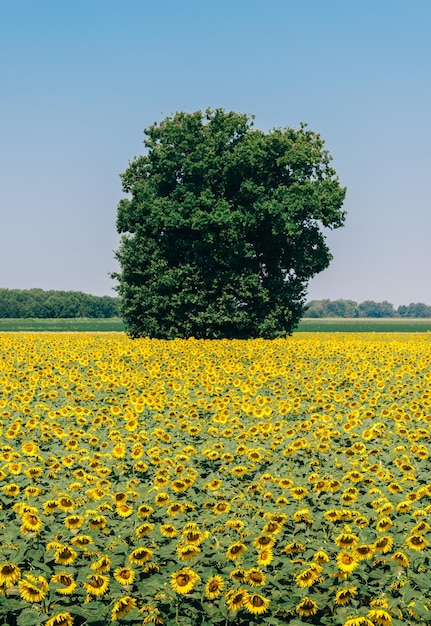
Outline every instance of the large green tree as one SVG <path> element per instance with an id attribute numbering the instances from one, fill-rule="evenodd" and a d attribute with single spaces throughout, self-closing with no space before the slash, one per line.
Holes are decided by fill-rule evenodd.
<path id="1" fill-rule="evenodd" d="M 290 333 L 303 314 L 307 284 L 310 278 L 327 267 L 332 257 L 326 244 L 323 229 L 343 226 L 345 215 L 341 209 L 345 195 L 320 136 L 303 125 L 298 129 L 275 129 L 267 133 L 254 128 L 252 118 L 243 114 L 216 109 L 191 113 L 179 112 L 145 129 L 145 154 L 134 159 L 122 176 L 123 191 L 130 195 L 118 204 L 117 231 L 123 235 L 116 254 L 121 270 L 112 276 L 117 279 L 123 317 L 130 336 L 217 338 L 277 337 Z"/>

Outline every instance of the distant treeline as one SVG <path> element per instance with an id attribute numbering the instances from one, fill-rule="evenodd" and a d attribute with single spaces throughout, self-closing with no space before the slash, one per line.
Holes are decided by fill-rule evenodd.
<path id="1" fill-rule="evenodd" d="M 77 291 L 61 291 L 53 290 L 47 291 L 37 288 L 26 290 L 0 288 L 0 318 L 110 318 L 120 316 L 119 298 L 108 296 L 96 296 Z M 413 303 L 396 308 L 388 301 L 378 302 L 368 300 L 358 304 L 352 300 L 339 299 L 334 301 L 325 299 L 309 301 L 303 317 L 308 318 L 329 318 L 333 317 L 350 318 L 382 318 L 393 317 L 416 318 L 431 318 L 431 307 L 423 303 Z"/>
<path id="2" fill-rule="evenodd" d="M 24 290 L 0 288 L 0 318 L 111 318 L 119 315 L 119 298 L 108 296 L 96 296 L 77 291 L 61 291 L 37 289 Z"/>
<path id="3" fill-rule="evenodd" d="M 423 303 L 412 303 L 400 306 L 396 310 L 391 303 L 387 301 L 379 302 L 368 300 L 358 304 L 356 301 L 340 299 L 333 301 L 327 299 L 322 300 L 313 300 L 308 303 L 304 317 L 309 318 L 324 318 L 333 317 L 356 318 L 384 318 L 391 317 L 414 318 L 431 318 L 431 307 Z"/>

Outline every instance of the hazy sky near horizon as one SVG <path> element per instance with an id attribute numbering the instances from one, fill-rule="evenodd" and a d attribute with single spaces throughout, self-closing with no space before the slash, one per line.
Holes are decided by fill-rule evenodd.
<path id="1" fill-rule="evenodd" d="M 431 2 L 427 0 L 293 0 L 80 0 L 0 0 L 0 74 L 1 78 L 0 155 L 0 208 L 1 214 L 0 287 L 77 290 L 98 295 L 115 295 L 109 273 L 118 269 L 113 255 L 119 241 L 115 226 L 117 203 L 123 195 L 119 175 L 127 168 L 129 160 L 143 152 L 144 128 L 178 110 L 191 111 L 218 107 L 255 115 L 255 126 L 265 131 L 277 127 L 296 127 L 303 121 L 324 138 L 342 185 L 347 187 L 345 228 L 328 233 L 328 243 L 334 257 L 330 267 L 309 283 L 308 299 L 388 300 L 396 306 L 413 302 L 431 303 L 431 197 L 429 192 L 431 131 Z"/>

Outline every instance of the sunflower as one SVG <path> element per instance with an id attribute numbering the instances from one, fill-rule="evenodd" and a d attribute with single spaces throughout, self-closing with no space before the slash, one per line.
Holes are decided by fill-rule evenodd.
<path id="1" fill-rule="evenodd" d="M 260 594 L 250 594 L 246 593 L 244 600 L 244 607 L 249 613 L 254 614 L 261 614 L 265 613 L 268 608 L 270 603 L 269 599 L 264 596 Z"/>
<path id="2" fill-rule="evenodd" d="M 70 574 L 62 572 L 64 573 L 59 573 L 52 576 L 51 581 L 60 585 L 62 585 L 55 590 L 60 594 L 63 595 L 68 595 L 72 594 L 75 589 L 77 585 L 73 577 Z"/>
<path id="3" fill-rule="evenodd" d="M 153 551 L 148 548 L 141 546 L 143 547 L 138 547 L 133 550 L 129 555 L 129 561 L 134 564 L 142 565 L 148 561 L 153 555 Z"/>
<path id="4" fill-rule="evenodd" d="M 55 563 L 58 564 L 67 566 L 74 562 L 78 556 L 76 551 L 69 547 L 65 545 L 60 544 L 55 550 L 54 559 Z"/>
<path id="5" fill-rule="evenodd" d="M 160 573 L 161 569 L 161 567 L 156 563 L 148 563 L 143 569 L 143 573 L 148 575 L 149 576 L 154 575 L 152 574 Z"/>
<path id="6" fill-rule="evenodd" d="M 260 550 L 258 554 L 257 560 L 257 564 L 265 566 L 270 564 L 272 562 L 273 558 L 273 552 L 271 548 L 265 548 L 261 550 Z"/>
<path id="7" fill-rule="evenodd" d="M 414 534 L 407 538 L 405 543 L 406 543 L 408 547 L 417 551 L 421 551 L 425 549 L 429 544 L 429 543 L 422 535 L 418 534 Z"/>
<path id="8" fill-rule="evenodd" d="M 230 509 L 230 503 L 225 501 L 221 501 L 214 505 L 213 512 L 216 514 L 228 513 Z"/>
<path id="9" fill-rule="evenodd" d="M 274 537 L 270 535 L 260 535 L 253 540 L 253 545 L 258 549 L 271 548 L 274 546 L 275 542 L 276 541 Z"/>
<path id="10" fill-rule="evenodd" d="M 403 487 L 396 482 L 390 482 L 387 487 L 388 491 L 392 494 L 398 494 L 403 492 Z"/>
<path id="11" fill-rule="evenodd" d="M 21 449 L 24 454 L 28 456 L 37 456 L 39 452 L 37 446 L 34 442 L 30 441 L 32 442 L 27 442 L 22 445 Z"/>
<path id="12" fill-rule="evenodd" d="M 156 505 L 161 507 L 167 505 L 170 501 L 170 497 L 167 493 L 163 492 L 159 493 L 155 497 L 154 501 Z"/>
<path id="13" fill-rule="evenodd" d="M 305 551 L 306 549 L 305 545 L 299 542 L 295 541 L 286 545 L 284 549 L 285 553 L 289 555 L 294 555 Z"/>
<path id="14" fill-rule="evenodd" d="M 206 488 L 212 491 L 214 491 L 220 489 L 222 485 L 222 480 L 218 479 L 213 479 L 213 480 L 206 484 Z"/>
<path id="15" fill-rule="evenodd" d="M 66 517 L 64 521 L 64 523 L 67 529 L 72 530 L 78 529 L 82 526 L 84 522 L 84 518 L 80 515 L 71 515 Z"/>
<path id="16" fill-rule="evenodd" d="M 327 521 L 334 522 L 339 520 L 339 514 L 338 510 L 334 509 L 328 509 L 324 514 L 324 516 Z"/>
<path id="17" fill-rule="evenodd" d="M 280 533 L 283 527 L 283 523 L 278 522 L 273 520 L 271 520 L 263 527 L 262 531 L 264 534 L 268 533 L 276 535 Z"/>
<path id="18" fill-rule="evenodd" d="M 121 503 L 116 506 L 116 512 L 120 517 L 125 518 L 126 518 L 133 514 L 134 510 L 132 506 L 131 506 L 125 502 Z"/>
<path id="19" fill-rule="evenodd" d="M 353 571 L 358 565 L 358 561 L 354 554 L 346 551 L 341 551 L 337 556 L 336 561 L 337 559 L 337 564 L 339 568 L 342 572 L 349 573 Z"/>
<path id="20" fill-rule="evenodd" d="M 27 468 L 24 472 L 28 478 L 38 478 L 42 476 L 43 472 L 42 468 L 35 466 L 34 466 Z"/>
<path id="21" fill-rule="evenodd" d="M 301 572 L 295 577 L 295 581 L 298 586 L 303 588 L 312 586 L 318 579 L 322 569 L 321 567 L 315 564 L 315 567 L 310 567 L 306 569 Z"/>
<path id="22" fill-rule="evenodd" d="M 394 508 L 394 506 L 392 503 L 388 502 L 387 502 L 377 509 L 377 512 L 381 515 L 385 516 L 388 515 L 393 512 Z"/>
<path id="23" fill-rule="evenodd" d="M 244 568 L 238 567 L 237 567 L 231 571 L 229 575 L 231 579 L 232 579 L 240 583 L 242 583 L 246 582 L 247 578 L 247 572 Z"/>
<path id="24" fill-rule="evenodd" d="M 275 503 L 276 501 L 277 506 L 282 507 L 285 505 L 289 504 L 289 499 L 283 496 L 279 496 L 276 500 Z"/>
<path id="25" fill-rule="evenodd" d="M 174 502 L 167 507 L 166 512 L 170 517 L 173 517 L 184 512 L 185 512 L 186 509 L 185 504 L 178 502 Z"/>
<path id="26" fill-rule="evenodd" d="M 148 464 L 143 461 L 138 460 L 134 465 L 134 469 L 138 472 L 145 473 L 148 471 Z M 134 457 L 134 453 L 132 451 L 132 457 Z"/>
<path id="27" fill-rule="evenodd" d="M 330 558 L 327 553 L 323 550 L 319 550 L 314 554 L 313 559 L 313 561 L 319 564 L 321 564 L 326 563 L 330 561 Z"/>
<path id="28" fill-rule="evenodd" d="M 90 518 L 88 522 L 90 529 L 95 530 L 102 530 L 106 527 L 107 523 L 107 520 L 105 516 L 101 514 L 97 515 L 95 515 Z"/>
<path id="29" fill-rule="evenodd" d="M 100 574 L 101 573 L 105 573 L 109 571 L 111 567 L 111 562 L 110 558 L 106 555 L 102 555 L 98 560 L 92 563 L 91 562 L 90 568 Z"/>
<path id="30" fill-rule="evenodd" d="M 428 532 L 431 528 L 431 527 L 426 521 L 422 520 L 414 526 L 411 530 L 412 535 L 413 534 L 419 534 Z M 417 512 L 418 511 L 414 512 L 417 513 Z"/>
<path id="31" fill-rule="evenodd" d="M 177 554 L 179 559 L 184 560 L 189 560 L 193 558 L 198 555 L 201 551 L 197 545 L 193 544 L 183 544 L 177 546 Z"/>
<path id="32" fill-rule="evenodd" d="M 30 574 L 25 574 L 26 580 L 23 579 L 18 581 L 18 587 L 21 597 L 28 602 L 39 602 L 44 599 L 49 589 L 48 581 L 41 575 L 37 577 Z"/>
<path id="33" fill-rule="evenodd" d="M 328 491 L 333 493 L 334 492 L 338 491 L 341 488 L 342 484 L 339 480 L 335 479 L 332 479 L 328 482 L 327 487 Z"/>
<path id="34" fill-rule="evenodd" d="M 109 577 L 98 573 L 86 575 L 90 582 L 84 583 L 84 587 L 88 594 L 95 596 L 100 596 L 104 594 L 107 590 L 109 585 Z"/>
<path id="35" fill-rule="evenodd" d="M 352 523 L 356 524 L 354 525 L 362 529 L 368 526 L 369 522 L 368 518 L 366 516 L 362 515 L 358 515 L 354 520 L 354 522 Z"/>
<path id="36" fill-rule="evenodd" d="M 243 520 L 237 519 L 230 519 L 225 521 L 225 527 L 229 528 L 233 530 L 240 531 L 245 527 L 245 524 Z"/>
<path id="37" fill-rule="evenodd" d="M 4 585 L 6 588 L 11 587 L 21 578 L 21 570 L 16 564 L 8 562 L 0 565 L 0 585 Z"/>
<path id="38" fill-rule="evenodd" d="M 336 604 L 341 605 L 346 604 L 356 596 L 358 592 L 358 588 L 355 586 L 344 588 L 337 591 L 335 596 L 335 600 Z"/>
<path id="39" fill-rule="evenodd" d="M 404 513 L 408 512 L 412 507 L 412 506 L 411 502 L 407 501 L 402 501 L 398 503 L 396 507 L 397 512 Z"/>
<path id="40" fill-rule="evenodd" d="M 343 626 L 375 626 L 375 624 L 365 617 L 361 616 L 353 617 L 355 616 L 349 616 L 347 620 L 344 622 Z"/>
<path id="41" fill-rule="evenodd" d="M 176 536 L 178 534 L 178 530 L 171 524 L 164 524 L 159 527 L 160 533 L 164 536 L 168 538 L 172 538 Z"/>
<path id="42" fill-rule="evenodd" d="M 187 482 L 187 481 L 180 479 L 174 479 L 171 484 L 171 487 L 172 491 L 179 493 L 179 492 L 183 492 L 187 490 L 189 486 Z"/>
<path id="43" fill-rule="evenodd" d="M 201 545 L 205 538 L 205 534 L 198 529 L 191 528 L 191 529 L 183 530 L 183 536 L 186 541 L 188 544 Z"/>
<path id="44" fill-rule="evenodd" d="M 42 490 L 35 486 L 27 486 L 24 490 L 25 495 L 29 498 L 34 498 L 38 496 L 39 494 L 43 493 Z"/>
<path id="45" fill-rule="evenodd" d="M 241 465 L 239 465 L 232 468 L 231 472 L 234 476 L 238 477 L 242 477 L 243 476 L 249 472 L 249 468 L 247 466 Z"/>
<path id="46" fill-rule="evenodd" d="M 318 607 L 316 603 L 311 599 L 305 596 L 296 606 L 296 612 L 302 617 L 307 617 L 316 614 Z"/>
<path id="47" fill-rule="evenodd" d="M 340 548 L 345 549 L 354 548 L 357 544 L 359 540 L 356 534 L 348 533 L 340 533 L 334 540 L 335 544 Z"/>
<path id="48" fill-rule="evenodd" d="M 379 532 L 384 532 L 389 529 L 392 525 L 392 521 L 390 517 L 386 516 L 380 519 L 376 524 L 376 530 Z"/>
<path id="49" fill-rule="evenodd" d="M 395 551 L 391 557 L 391 561 L 392 560 L 406 568 L 410 567 L 410 562 L 408 558 L 403 551 Z"/>
<path id="50" fill-rule="evenodd" d="M 390 614 L 386 610 L 379 608 L 374 608 L 369 610 L 368 616 L 376 626 L 392 626 L 392 619 Z"/>
<path id="51" fill-rule="evenodd" d="M 138 538 L 140 538 L 153 531 L 155 527 L 154 524 L 152 524 L 148 522 L 146 522 L 140 526 L 136 529 L 135 533 Z"/>
<path id="52" fill-rule="evenodd" d="M 297 511 L 293 513 L 292 518 L 295 522 L 306 522 L 310 524 L 314 523 L 313 522 L 313 521 L 310 517 L 310 512 L 309 508 L 305 508 Z M 265 533 L 265 528 L 264 531 Z"/>
<path id="53" fill-rule="evenodd" d="M 171 583 L 172 587 L 176 593 L 181 594 L 186 594 L 193 590 L 193 589 L 200 578 L 198 574 L 189 568 L 185 567 L 177 572 L 174 572 L 171 576 Z"/>
<path id="54" fill-rule="evenodd" d="M 226 601 L 226 604 L 231 611 L 236 611 L 241 608 L 244 604 L 245 600 L 247 596 L 247 592 L 242 588 L 236 588 L 238 589 L 228 591 L 225 597 Z"/>
<path id="55" fill-rule="evenodd" d="M 75 508 L 75 504 L 73 500 L 68 496 L 63 496 L 59 498 L 57 505 L 59 509 L 65 512 L 69 512 Z"/>
<path id="56" fill-rule="evenodd" d="M 290 493 L 293 498 L 299 500 L 307 496 L 309 492 L 307 488 L 303 486 L 298 486 L 290 489 Z"/>
<path id="57" fill-rule="evenodd" d="M 2 490 L 5 495 L 13 497 L 16 496 L 20 493 L 20 488 L 18 485 L 14 484 L 7 484 L 2 487 Z"/>
<path id="58" fill-rule="evenodd" d="M 45 626 L 73 626 L 73 618 L 69 612 L 61 612 L 63 613 L 58 613 L 49 619 L 45 622 Z"/>
<path id="59" fill-rule="evenodd" d="M 354 549 L 353 552 L 355 556 L 358 560 L 365 560 L 371 558 L 373 555 L 375 550 L 374 545 L 370 544 L 359 544 L 361 545 L 357 545 Z"/>
<path id="60" fill-rule="evenodd" d="M 12 508 L 14 512 L 18 513 L 21 517 L 25 514 L 29 514 L 36 515 L 38 514 L 38 510 L 37 507 L 32 506 L 22 502 L 17 502 L 19 503 L 14 504 Z"/>
<path id="61" fill-rule="evenodd" d="M 393 541 L 392 537 L 385 535 L 382 536 L 373 543 L 375 550 L 382 551 L 380 552 L 386 553 L 391 551 L 393 543 Z"/>
<path id="62" fill-rule="evenodd" d="M 88 535 L 84 534 L 80 534 L 82 535 L 77 535 L 70 540 L 73 545 L 83 550 L 86 550 L 88 545 L 90 545 L 94 543 L 92 537 Z"/>
<path id="63" fill-rule="evenodd" d="M 222 591 L 224 587 L 224 581 L 222 577 L 218 575 L 214 575 L 206 582 L 204 593 L 206 598 L 211 600 L 216 598 L 221 595 Z"/>
<path id="64" fill-rule="evenodd" d="M 153 507 L 148 504 L 140 504 L 137 511 L 136 512 L 139 518 L 140 517 L 150 517 L 154 512 L 154 511 Z"/>
<path id="65" fill-rule="evenodd" d="M 116 569 L 113 574 L 115 580 L 122 585 L 126 586 L 131 584 L 134 582 L 136 575 L 134 570 L 127 566 L 125 567 L 121 567 Z"/>
<path id="66" fill-rule="evenodd" d="M 115 621 L 120 619 L 129 613 L 136 605 L 136 599 L 129 596 L 123 596 L 116 601 L 112 609 L 111 614 L 111 621 Z"/>
<path id="67" fill-rule="evenodd" d="M 234 561 L 238 559 L 246 552 L 247 548 L 243 543 L 239 542 L 235 542 L 230 546 L 229 547 L 226 552 L 226 557 L 230 560 Z"/>
<path id="68" fill-rule="evenodd" d="M 246 579 L 249 584 L 253 586 L 260 586 L 265 584 L 265 574 L 258 568 L 252 568 L 247 571 L 246 575 Z"/>
<path id="69" fill-rule="evenodd" d="M 375 598 L 370 601 L 370 607 L 373 608 L 379 608 L 388 609 L 389 607 L 389 603 L 386 597 L 377 597 L 379 598 Z"/>

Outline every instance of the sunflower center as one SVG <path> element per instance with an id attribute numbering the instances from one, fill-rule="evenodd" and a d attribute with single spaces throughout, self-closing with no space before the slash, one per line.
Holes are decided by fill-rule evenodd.
<path id="1" fill-rule="evenodd" d="M 185 586 L 190 582 L 190 576 L 187 574 L 180 574 L 177 578 L 177 583 L 180 587 Z"/>

